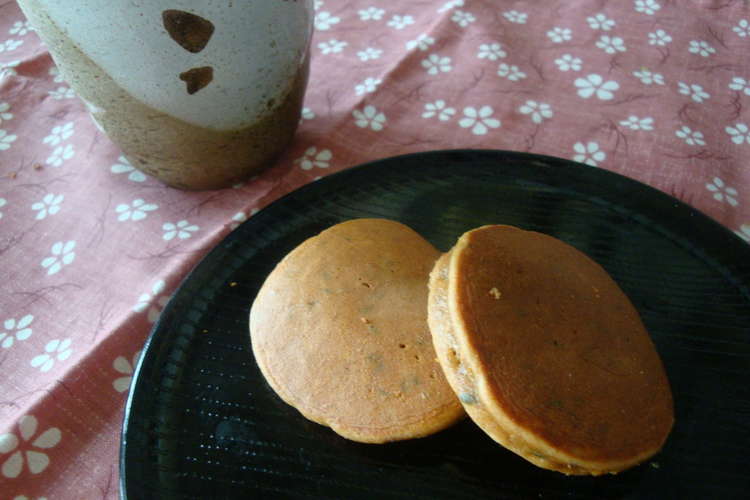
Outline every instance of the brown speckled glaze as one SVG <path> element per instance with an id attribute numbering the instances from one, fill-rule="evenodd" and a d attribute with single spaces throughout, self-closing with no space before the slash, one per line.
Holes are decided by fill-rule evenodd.
<path id="1" fill-rule="evenodd" d="M 281 98 L 267 99 L 273 104 L 252 123 L 234 130 L 219 130 L 195 125 L 154 109 L 135 98 L 114 82 L 112 78 L 76 46 L 34 0 L 25 0 L 25 12 L 43 40 L 47 45 L 61 73 L 87 105 L 95 122 L 121 149 L 133 166 L 173 187 L 189 190 L 217 189 L 231 186 L 248 178 L 270 164 L 287 147 L 294 135 L 298 124 L 309 71 L 309 57 L 300 57 L 302 63 L 294 76 L 278 94 Z M 175 74 L 175 79 L 184 79 L 187 93 L 197 93 L 211 81 L 205 68 L 186 68 L 183 74 Z M 204 70 L 196 76 L 195 69 Z"/>

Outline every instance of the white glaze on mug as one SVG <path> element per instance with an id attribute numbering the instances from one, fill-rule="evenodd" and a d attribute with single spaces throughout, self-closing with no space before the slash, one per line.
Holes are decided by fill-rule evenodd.
<path id="1" fill-rule="evenodd" d="M 306 51 L 312 28 L 312 7 L 300 9 L 295 0 L 256 0 L 252 1 L 202 0 L 36 0 L 81 51 L 100 67 L 125 91 L 151 108 L 192 124 L 218 130 L 239 129 L 256 121 L 268 108 L 268 101 L 280 98 L 297 72 Z M 190 52 L 174 39 L 165 28 L 163 13 L 167 9 L 184 11 L 199 16 L 213 24 L 213 31 L 200 52 Z M 211 68 L 212 80 L 194 93 L 188 93 L 186 81 L 179 76 L 197 68 Z M 311 0 L 299 0 L 300 3 L 311 4 Z"/>

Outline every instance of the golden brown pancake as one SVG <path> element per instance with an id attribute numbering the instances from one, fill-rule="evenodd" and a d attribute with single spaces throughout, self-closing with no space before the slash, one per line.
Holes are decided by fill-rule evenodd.
<path id="1" fill-rule="evenodd" d="M 250 316 L 251 342 L 256 361 L 267 381 L 281 398 L 311 420 L 330 427 L 340 435 L 356 441 L 378 443 L 425 436 L 449 426 L 465 414 L 447 382 L 437 361 L 427 322 L 428 277 L 439 252 L 413 230 L 397 222 L 380 219 L 357 219 L 338 224 L 304 242 L 285 257 L 270 274 L 255 299 Z"/>
<path id="2" fill-rule="evenodd" d="M 439 258 L 430 276 L 429 322 L 436 351 L 448 380 L 470 416 L 494 440 L 538 466 L 570 474 L 613 474 L 647 459 L 661 448 L 673 424 L 673 406 L 670 388 L 658 354 L 633 305 L 602 267 L 573 247 L 547 235 L 498 225 L 482 227 L 465 233 L 450 252 Z"/>

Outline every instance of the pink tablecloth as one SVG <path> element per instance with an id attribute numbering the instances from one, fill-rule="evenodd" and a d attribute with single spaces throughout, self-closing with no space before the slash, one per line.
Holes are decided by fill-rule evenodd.
<path id="1" fill-rule="evenodd" d="M 680 2 L 666 0 L 576 1 L 441 0 L 397 3 L 380 0 L 316 1 L 316 33 L 312 46 L 312 72 L 298 137 L 278 164 L 253 180 L 223 191 L 188 193 L 170 189 L 134 170 L 110 141 L 96 129 L 14 1 L 0 0 L 0 498 L 114 498 L 117 494 L 119 433 L 126 394 L 135 361 L 153 322 L 176 286 L 197 260 L 241 222 L 278 197 L 321 176 L 367 161 L 402 153 L 443 148 L 492 148 L 528 151 L 570 158 L 637 179 L 686 201 L 746 239 L 750 238 L 750 17 L 748 2 L 729 0 Z"/>

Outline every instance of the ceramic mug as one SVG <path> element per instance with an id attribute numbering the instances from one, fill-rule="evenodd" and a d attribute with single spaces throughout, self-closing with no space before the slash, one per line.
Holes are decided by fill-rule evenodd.
<path id="1" fill-rule="evenodd" d="M 133 166 L 179 189 L 217 189 L 242 181 L 273 161 L 291 141 L 299 120 L 309 67 L 309 47 L 314 17 L 313 0 L 17 0 L 20 6 L 48 48 L 62 75 L 87 106 L 96 124 L 120 147 Z"/>

